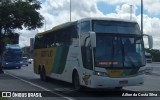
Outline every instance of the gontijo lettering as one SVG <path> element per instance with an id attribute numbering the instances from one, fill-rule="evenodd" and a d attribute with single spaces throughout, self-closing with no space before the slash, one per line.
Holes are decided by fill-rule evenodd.
<path id="1" fill-rule="evenodd" d="M 41 57 L 52 57 L 53 53 L 51 50 L 49 51 L 41 51 Z"/>

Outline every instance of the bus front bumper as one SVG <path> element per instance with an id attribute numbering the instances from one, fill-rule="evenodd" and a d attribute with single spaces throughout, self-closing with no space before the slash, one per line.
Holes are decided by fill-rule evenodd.
<path id="1" fill-rule="evenodd" d="M 24 64 L 20 63 L 10 63 L 12 62 L 3 64 L 3 68 L 17 68 L 18 67 L 19 68 Z"/>
<path id="2" fill-rule="evenodd" d="M 93 75 L 90 80 L 87 87 L 92 88 L 113 88 L 118 87 L 131 86 L 135 86 L 142 85 L 144 82 L 144 75 L 138 75 L 134 77 L 120 78 L 115 78 L 105 77 Z"/>

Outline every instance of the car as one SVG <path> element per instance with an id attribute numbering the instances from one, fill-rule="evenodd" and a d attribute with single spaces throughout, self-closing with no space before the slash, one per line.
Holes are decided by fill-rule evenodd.
<path id="1" fill-rule="evenodd" d="M 33 63 L 33 59 L 31 58 L 29 59 L 28 60 L 29 64 L 32 64 Z"/>
<path id="2" fill-rule="evenodd" d="M 22 57 L 23 65 L 24 65 L 28 66 L 29 62 L 28 63 L 28 58 L 26 57 Z"/>

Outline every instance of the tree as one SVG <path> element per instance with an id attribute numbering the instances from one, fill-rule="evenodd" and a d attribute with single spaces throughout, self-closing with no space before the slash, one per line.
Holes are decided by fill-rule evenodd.
<path id="1" fill-rule="evenodd" d="M 151 49 L 146 49 L 146 52 L 150 53 L 152 56 L 152 60 L 155 62 L 160 62 L 160 50 L 156 49 L 153 49 L 149 50 Z"/>
<path id="2" fill-rule="evenodd" d="M 41 7 L 40 2 L 36 0 L 0 0 L 0 39 L 1 41 L 3 37 L 8 34 L 13 34 L 13 30 L 18 29 L 23 29 L 23 27 L 28 28 L 26 29 L 30 30 L 42 27 L 43 25 L 43 19 L 44 19 L 42 15 L 40 15 L 38 11 Z"/>

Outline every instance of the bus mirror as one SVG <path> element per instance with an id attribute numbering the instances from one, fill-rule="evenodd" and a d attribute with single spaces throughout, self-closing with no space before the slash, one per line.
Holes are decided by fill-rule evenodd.
<path id="1" fill-rule="evenodd" d="M 94 47 L 92 48 L 96 47 L 96 33 L 94 32 L 89 32 L 91 41 L 91 47 Z"/>
<path id="2" fill-rule="evenodd" d="M 147 36 L 148 38 L 149 49 L 152 49 L 153 47 L 153 39 L 151 35 L 145 34 L 142 36 Z"/>

